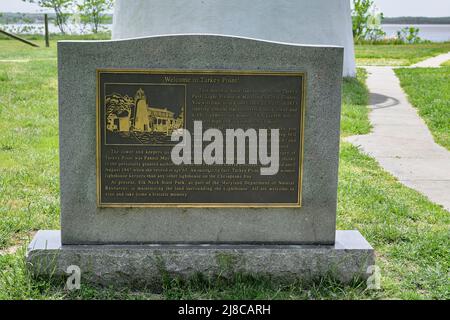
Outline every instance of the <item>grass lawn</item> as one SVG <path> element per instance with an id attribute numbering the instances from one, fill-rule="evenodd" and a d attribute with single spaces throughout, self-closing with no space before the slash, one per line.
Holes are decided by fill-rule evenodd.
<path id="1" fill-rule="evenodd" d="M 411 104 L 417 108 L 420 115 L 426 122 L 436 142 L 441 145 L 450 150 L 450 65 L 449 67 L 433 68 L 408 68 L 396 69 L 395 71 L 401 82 L 401 85 L 407 94 Z"/>
<path id="2" fill-rule="evenodd" d="M 266 279 L 242 275 L 226 280 L 221 278 L 209 280 L 198 278 L 185 282 L 174 279 L 165 279 L 163 292 L 159 295 L 142 292 L 116 291 L 109 289 L 100 290 L 85 286 L 78 292 L 66 292 L 62 281 L 33 280 L 26 271 L 24 260 L 25 247 L 33 231 L 40 229 L 59 229 L 58 141 L 56 59 L 55 47 L 35 49 L 12 41 L 0 41 L 0 251 L 0 299 L 61 299 L 65 298 L 82 299 L 105 298 L 154 299 L 202 298 L 259 299 L 346 299 L 391 298 L 412 299 L 429 298 L 450 299 L 450 286 L 448 277 L 450 249 L 449 230 L 450 218 L 448 213 L 416 192 L 403 186 L 379 167 L 373 159 L 360 153 L 357 148 L 345 142 L 341 143 L 338 219 L 338 229 L 358 229 L 375 248 L 382 276 L 382 289 L 377 291 L 367 291 L 364 282 L 356 282 L 350 285 L 342 285 L 329 279 L 322 279 L 307 287 L 299 283 L 283 287 L 274 286 Z M 359 71 L 357 80 L 345 79 L 342 119 L 342 136 L 367 133 L 370 129 L 366 108 L 368 96 L 364 83 L 365 72 Z"/>
<path id="3" fill-rule="evenodd" d="M 441 64 L 442 67 L 450 67 L 450 60 L 447 61 Z"/>
<path id="4" fill-rule="evenodd" d="M 415 44 L 393 45 L 355 45 L 356 63 L 361 66 L 366 65 L 378 65 L 401 66 L 406 66 L 411 65 L 426 59 L 440 54 L 450 52 L 450 42 L 444 43 Z"/>

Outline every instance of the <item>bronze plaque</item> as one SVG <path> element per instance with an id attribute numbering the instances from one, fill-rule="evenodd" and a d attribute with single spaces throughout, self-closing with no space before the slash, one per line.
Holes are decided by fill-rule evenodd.
<path id="1" fill-rule="evenodd" d="M 301 202 L 305 84 L 304 73 L 286 72 L 235 71 L 209 70 L 205 71 L 167 70 L 120 70 L 97 70 L 97 193 L 98 205 L 102 207 L 301 207 Z M 223 155 L 225 159 L 226 129 L 253 129 L 258 133 L 268 131 L 267 149 L 271 149 L 270 129 L 279 129 L 279 161 L 277 174 L 261 175 L 262 163 L 217 161 L 213 164 L 193 161 L 189 163 L 175 164 L 171 157 L 172 148 L 180 142 L 171 140 L 172 133 L 185 129 L 192 134 L 191 145 L 185 147 L 192 151 L 195 143 L 205 149 L 212 142 L 202 140 L 201 133 L 213 127 L 223 133 Z M 248 158 L 250 140 L 249 136 L 244 147 Z M 202 131 L 194 131 L 194 123 L 202 124 Z M 194 132 L 200 132 L 200 138 Z"/>

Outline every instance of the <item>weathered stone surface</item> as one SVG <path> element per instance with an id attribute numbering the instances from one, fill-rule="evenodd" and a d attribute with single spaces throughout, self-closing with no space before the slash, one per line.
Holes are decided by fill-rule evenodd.
<path id="1" fill-rule="evenodd" d="M 61 203 L 62 244 L 208 243 L 333 244 L 335 239 L 336 206 L 343 51 L 342 47 L 294 45 L 232 37 L 207 35 L 174 35 L 119 41 L 63 41 L 58 43 L 59 85 Z M 97 68 L 152 69 L 204 69 L 284 71 L 306 72 L 306 114 L 305 118 L 302 204 L 302 208 L 98 208 L 96 200 L 96 73 Z"/>
<path id="2" fill-rule="evenodd" d="M 348 282 L 355 278 L 367 278 L 367 267 L 374 264 L 374 251 L 358 231 L 337 231 L 335 245 L 327 246 L 305 245 L 143 245 L 61 245 L 60 231 L 39 231 L 28 248 L 27 257 L 28 265 L 36 276 L 53 277 L 67 276 L 65 272 L 70 265 L 78 265 L 81 270 L 81 283 L 90 283 L 107 286 L 145 287 L 160 290 L 162 276 L 167 275 L 186 279 L 199 273 L 207 277 L 222 275 L 228 277 L 235 273 L 268 276 L 276 282 L 287 283 L 297 280 L 309 281 L 325 275 L 331 275 L 343 282 Z"/>

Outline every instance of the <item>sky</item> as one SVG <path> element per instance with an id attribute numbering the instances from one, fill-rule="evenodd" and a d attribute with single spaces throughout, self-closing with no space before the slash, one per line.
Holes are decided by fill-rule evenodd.
<path id="1" fill-rule="evenodd" d="M 408 16 L 420 16 L 437 17 L 450 16 L 450 0 L 375 0 L 375 4 L 380 11 L 383 12 L 385 17 Z M 0 0 L 0 12 L 43 12 L 45 11 L 37 6 L 38 5 L 26 3 L 21 0 Z"/>

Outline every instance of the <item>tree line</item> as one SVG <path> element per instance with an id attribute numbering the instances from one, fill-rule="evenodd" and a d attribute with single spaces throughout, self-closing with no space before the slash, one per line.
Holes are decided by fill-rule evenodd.
<path id="1" fill-rule="evenodd" d="M 450 17 L 384 17 L 383 21 L 381 22 L 384 24 L 450 24 Z"/>

